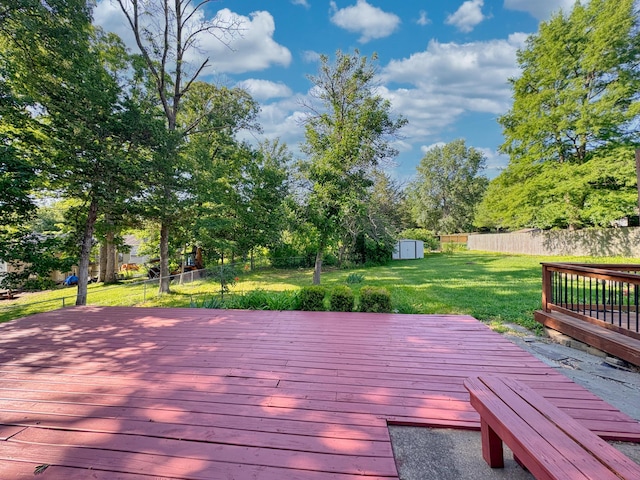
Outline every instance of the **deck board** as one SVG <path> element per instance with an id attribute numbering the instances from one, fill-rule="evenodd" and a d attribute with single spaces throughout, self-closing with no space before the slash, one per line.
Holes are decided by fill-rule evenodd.
<path id="1" fill-rule="evenodd" d="M 231 311 L 191 309 L 140 309 L 116 307 L 74 307 L 24 318 L 0 326 L 0 478 L 31 478 L 37 465 L 49 464 L 41 478 L 87 479 L 87 469 L 97 479 L 169 478 L 176 479 L 258 478 L 263 479 L 341 480 L 398 478 L 386 424 L 421 425 L 479 429 L 479 417 L 471 405 L 462 380 L 473 375 L 503 375 L 518 378 L 591 430 L 608 438 L 640 441 L 640 425 L 471 317 L 447 315 L 393 315 L 354 313 Z"/>

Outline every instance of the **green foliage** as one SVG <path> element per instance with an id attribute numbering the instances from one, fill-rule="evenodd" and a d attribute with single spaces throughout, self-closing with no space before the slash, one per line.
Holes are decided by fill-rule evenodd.
<path id="1" fill-rule="evenodd" d="M 34 278 L 27 278 L 22 285 L 22 289 L 25 291 L 29 291 L 33 292 L 37 291 L 50 290 L 56 287 L 56 282 L 48 277 L 38 277 Z"/>
<path id="2" fill-rule="evenodd" d="M 423 241 L 425 251 L 435 251 L 440 249 L 440 243 L 438 237 L 431 231 L 427 229 L 421 228 L 413 228 L 409 229 L 406 229 L 400 232 L 398 236 L 399 239 L 404 239 L 419 240 Z"/>
<path id="3" fill-rule="evenodd" d="M 325 311 L 324 300 L 327 292 L 325 287 L 317 285 L 304 287 L 299 291 L 299 304 L 300 310 L 307 311 Z"/>
<path id="4" fill-rule="evenodd" d="M 61 248 L 60 237 L 44 236 L 27 232 L 22 229 L 16 229 L 9 235 L 4 236 L 0 244 L 0 258 L 11 267 L 10 271 L 0 275 L 0 288 L 10 290 L 29 289 L 39 289 L 38 284 L 45 281 L 53 270 L 68 271 L 72 263 L 72 258 L 59 253 Z M 29 282 L 30 277 L 36 279 Z"/>
<path id="5" fill-rule="evenodd" d="M 355 272 L 352 272 L 347 276 L 346 281 L 347 284 L 356 284 L 363 283 L 365 279 L 365 278 L 364 274 L 359 273 Z"/>
<path id="6" fill-rule="evenodd" d="M 21 99 L 20 111 L 30 115 L 29 121 L 20 129 L 12 148 L 20 149 L 27 145 L 20 155 L 39 175 L 38 186 L 57 197 L 75 200 L 72 217 L 67 218 L 77 260 L 79 281 L 77 303 L 86 303 L 88 268 L 95 226 L 100 215 L 121 214 L 124 209 L 123 203 L 141 195 L 141 181 L 145 174 L 153 128 L 157 123 L 153 116 L 145 114 L 128 96 L 130 90 L 122 83 L 129 78 L 130 58 L 122 42 L 114 34 L 106 34 L 91 25 L 90 3 L 77 0 L 68 0 L 50 5 L 39 2 L 21 2 L 20 8 L 11 8 L 6 11 L 0 29 L 0 76 L 15 97 Z"/>
<path id="7" fill-rule="evenodd" d="M 360 311 L 364 312 L 379 313 L 386 313 L 391 312 L 391 294 L 386 288 L 380 287 L 363 287 L 360 291 Z"/>
<path id="8" fill-rule="evenodd" d="M 300 309 L 300 305 L 299 292 L 294 290 L 291 291 L 273 292 L 267 297 L 267 309 L 275 311 L 298 310 Z"/>
<path id="9" fill-rule="evenodd" d="M 453 242 L 446 242 L 441 245 L 441 249 L 444 254 L 450 255 L 454 253 L 459 252 L 466 250 L 466 244 L 462 244 Z"/>
<path id="10" fill-rule="evenodd" d="M 367 283 L 377 287 L 385 287 L 392 293 L 392 312 L 424 314 L 468 314 L 482 321 L 516 323 L 539 332 L 541 327 L 533 318 L 533 311 L 540 308 L 541 296 L 540 262 L 616 263 L 627 264 L 637 262 L 634 258 L 566 257 L 533 256 L 464 251 L 450 255 L 432 254 L 423 259 L 393 262 L 386 266 L 373 267 L 366 270 Z M 168 307 L 188 307 L 192 304 L 200 305 L 209 298 L 219 299 L 219 284 L 209 279 L 181 285 L 175 285 L 173 294 L 154 298 L 147 285 L 144 304 L 144 284 L 125 284 L 107 288 L 100 284 L 90 284 L 89 298 L 92 305 L 134 305 Z M 243 289 L 261 289 L 275 293 L 283 289 L 289 291 L 307 284 L 309 271 L 269 269 L 252 272 L 243 277 Z M 61 297 L 74 293 L 66 289 L 37 293 L 10 301 L 4 301 L 0 322 L 62 307 Z M 334 285 L 344 283 L 345 271 L 335 270 L 326 273 L 326 283 Z M 225 297 L 226 308 L 232 308 L 233 294 Z M 66 305 L 73 301 L 68 296 Z"/>
<path id="11" fill-rule="evenodd" d="M 303 152 L 308 155 L 308 160 L 300 165 L 300 172 L 310 186 L 310 192 L 304 200 L 304 219 L 313 226 L 317 235 L 317 252 L 314 275 L 314 284 L 319 284 L 323 257 L 327 248 L 338 243 L 341 238 L 355 235 L 362 230 L 360 226 L 367 220 L 367 202 L 370 187 L 374 184 L 373 171 L 381 161 L 393 158 L 397 153 L 391 142 L 394 135 L 407 122 L 401 118 L 397 120 L 391 118 L 391 103 L 375 93 L 375 70 L 371 62 L 377 58 L 361 57 L 357 50 L 352 56 L 338 51 L 333 64 L 326 55 L 321 55 L 318 75 L 309 77 L 315 86 L 316 97 L 322 102 L 321 106 L 309 106 L 310 115 L 305 126 L 305 142 L 302 146 Z"/>
<path id="12" fill-rule="evenodd" d="M 350 312 L 354 310 L 355 297 L 354 293 L 348 286 L 338 285 L 331 290 L 329 299 L 330 307 L 330 311 L 345 312 Z"/>
<path id="13" fill-rule="evenodd" d="M 419 225 L 439 233 L 454 233 L 471 231 L 476 206 L 481 200 L 488 183 L 488 179 L 480 174 L 485 167 L 486 160 L 482 152 L 472 147 L 467 148 L 464 140 L 456 140 L 443 146 L 435 146 L 426 153 L 418 167 L 417 177 L 409 187 L 409 197 L 414 218 Z"/>
<path id="14" fill-rule="evenodd" d="M 200 302 L 196 299 L 191 299 L 190 304 L 190 308 L 195 308 L 218 309 L 222 309 L 226 307 L 225 303 L 220 297 L 212 296 L 208 298 L 204 297 Z"/>
<path id="15" fill-rule="evenodd" d="M 610 226 L 611 222 L 626 216 L 634 215 L 637 208 L 637 197 L 634 147 L 600 148 L 590 153 L 584 163 L 560 162 L 545 162 L 530 169 L 527 175 L 522 175 L 522 170 L 511 165 L 489 185 L 486 196 L 478 210 L 476 225 L 484 228 L 514 229 L 526 227 L 534 227 L 543 229 L 572 227 L 577 228 L 592 226 Z"/>
<path id="16" fill-rule="evenodd" d="M 513 107 L 500 120 L 505 138 L 501 151 L 510 155 L 510 164 L 490 185 L 475 220 L 477 227 L 497 229 L 515 229 L 524 227 L 555 228 L 607 225 L 618 218 L 633 214 L 636 207 L 634 187 L 636 182 L 632 151 L 637 147 L 636 125 L 640 111 L 640 105 L 637 94 L 640 83 L 640 71 L 636 66 L 636 60 L 640 54 L 640 38 L 633 0 L 597 0 L 576 4 L 569 14 L 559 13 L 541 24 L 538 34 L 529 36 L 526 47 L 518 54 L 518 62 L 523 74 L 513 81 Z"/>
<path id="17" fill-rule="evenodd" d="M 523 74 L 513 81 L 514 100 L 512 109 L 499 119 L 506 139 L 501 151 L 510 154 L 512 162 L 524 163 L 529 166 L 547 161 L 583 163 L 587 158 L 588 152 L 605 144 L 625 142 L 635 137 L 634 123 L 639 112 L 637 95 L 640 73 L 636 66 L 636 60 L 640 52 L 637 22 L 633 0 L 593 0 L 589 2 L 576 3 L 570 13 L 558 13 L 549 20 L 540 24 L 539 32 L 528 37 L 526 47 L 518 53 L 518 62 Z"/>
<path id="18" fill-rule="evenodd" d="M 233 308 L 241 309 L 260 310 L 269 310 L 269 304 L 268 299 L 270 295 L 269 293 L 261 289 L 257 289 L 248 292 L 242 295 L 237 295 L 233 297 L 231 301 L 233 305 Z"/>
<path id="19" fill-rule="evenodd" d="M 207 269 L 207 276 L 213 279 L 219 283 L 221 296 L 229 292 L 230 288 L 236 284 L 239 278 L 239 274 L 235 266 L 227 264 L 219 264 L 221 265 L 214 266 Z"/>
<path id="20" fill-rule="evenodd" d="M 308 268 L 314 265 L 314 253 L 308 253 L 304 255 L 300 255 L 300 252 L 290 245 L 286 244 L 280 244 L 270 249 L 269 254 L 271 265 L 275 268 L 285 269 L 296 268 Z"/>
<path id="21" fill-rule="evenodd" d="M 364 234 L 361 234 L 356 237 L 355 248 L 355 264 L 363 264 L 368 266 L 383 265 L 391 261 L 395 243 L 394 239 L 390 236 L 383 240 L 381 239 L 377 241 Z"/>

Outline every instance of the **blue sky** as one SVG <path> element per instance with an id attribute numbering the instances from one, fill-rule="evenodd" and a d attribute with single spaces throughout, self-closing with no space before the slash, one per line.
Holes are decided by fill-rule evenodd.
<path id="1" fill-rule="evenodd" d="M 482 150 L 487 158 L 487 176 L 494 177 L 509 160 L 496 152 L 503 140 L 497 117 L 506 112 L 511 105 L 511 92 L 507 79 L 518 75 L 515 52 L 523 46 L 527 36 L 537 31 L 539 23 L 561 8 L 570 9 L 574 0 L 437 0 L 423 1 L 401 0 L 220 0 L 209 3 L 201 20 L 237 18 L 242 22 L 241 35 L 228 39 L 229 47 L 212 37 L 200 39 L 200 52 L 194 52 L 194 60 L 209 57 L 211 66 L 202 79 L 229 87 L 241 86 L 247 89 L 262 106 L 260 118 L 264 131 L 258 138 L 279 138 L 289 145 L 294 154 L 299 155 L 298 144 L 304 140 L 300 121 L 306 111 L 302 106 L 312 86 L 306 75 L 317 73 L 319 54 L 333 55 L 338 49 L 348 53 L 357 48 L 362 55 L 378 54 L 379 93 L 390 100 L 395 112 L 410 120 L 397 144 L 400 154 L 388 169 L 398 179 L 409 180 L 423 155 L 431 146 L 463 137 L 469 145 Z M 135 45 L 115 0 L 99 0 L 94 15 L 95 22 L 107 30 L 117 32 L 134 51 Z"/>

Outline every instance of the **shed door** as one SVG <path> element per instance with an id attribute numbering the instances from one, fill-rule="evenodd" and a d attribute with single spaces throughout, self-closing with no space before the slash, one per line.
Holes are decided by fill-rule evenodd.
<path id="1" fill-rule="evenodd" d="M 412 259 L 416 258 L 415 249 L 415 242 L 401 242 L 401 258 L 404 259 Z"/>

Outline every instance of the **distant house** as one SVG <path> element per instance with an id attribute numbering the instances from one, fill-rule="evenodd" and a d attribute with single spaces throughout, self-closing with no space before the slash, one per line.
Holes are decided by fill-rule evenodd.
<path id="1" fill-rule="evenodd" d="M 128 253 L 123 252 L 118 254 L 118 260 L 120 265 L 125 264 L 145 264 L 149 262 L 150 257 L 147 255 L 139 255 L 139 249 L 143 241 L 132 235 L 125 235 L 123 239 L 125 245 L 127 245 L 130 249 Z"/>

